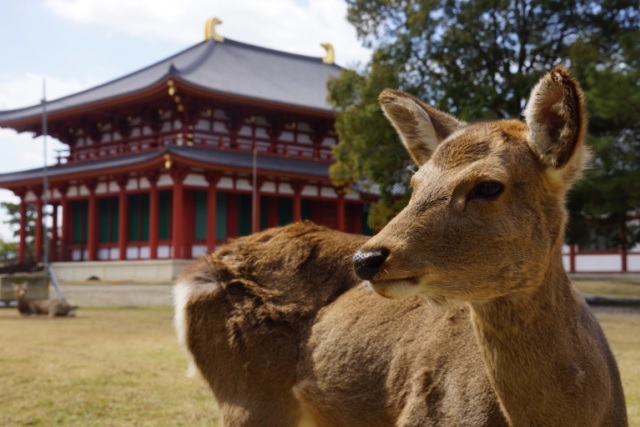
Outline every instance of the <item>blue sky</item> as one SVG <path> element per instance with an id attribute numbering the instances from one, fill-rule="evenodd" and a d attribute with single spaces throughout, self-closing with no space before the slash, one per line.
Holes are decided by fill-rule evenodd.
<path id="1" fill-rule="evenodd" d="M 217 31 L 225 37 L 262 46 L 319 57 L 324 53 L 319 43 L 329 41 L 335 46 L 337 62 L 343 66 L 355 66 L 367 61 L 369 54 L 356 39 L 355 31 L 346 21 L 346 4 L 342 0 L 9 0 L 0 0 L 0 111 L 38 104 L 42 97 L 42 81 L 46 80 L 47 99 L 55 99 L 119 77 L 162 59 L 201 41 L 206 19 L 217 15 L 223 20 Z M 42 139 L 0 128 L 0 173 L 42 167 L 44 159 Z M 0 239 L 13 240 L 12 234 L 4 223 L 6 219 L 3 210 L 0 214 Z M 66 147 L 49 137 L 48 142 L 48 163 L 52 163 L 55 150 Z M 18 201 L 11 192 L 0 189 L 0 201 Z"/>

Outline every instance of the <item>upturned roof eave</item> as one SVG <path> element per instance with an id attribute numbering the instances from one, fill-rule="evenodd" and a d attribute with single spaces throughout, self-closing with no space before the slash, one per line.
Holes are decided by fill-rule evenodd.
<path id="1" fill-rule="evenodd" d="M 69 171 L 68 165 L 55 166 L 47 168 L 48 178 L 48 183 L 52 185 L 73 180 L 84 179 L 91 179 L 106 175 L 112 175 L 131 171 L 135 165 L 135 171 L 146 170 L 161 166 L 164 161 L 164 156 L 168 150 L 160 150 L 154 153 L 145 153 L 142 158 L 134 159 L 123 159 L 134 161 L 109 163 L 100 160 L 78 164 L 70 165 L 73 166 L 83 166 L 82 170 L 74 171 Z M 0 188 L 11 190 L 17 189 L 21 187 L 36 186 L 42 185 L 43 179 L 44 168 L 32 169 L 32 170 L 12 172 L 4 174 L 0 174 Z M 13 175 L 16 178 L 9 178 Z M 22 178 L 21 176 L 28 175 Z"/>
<path id="2" fill-rule="evenodd" d="M 168 73 L 155 82 L 138 90 L 118 94 L 112 97 L 102 99 L 96 102 L 89 102 L 84 104 L 80 104 L 47 112 L 47 119 L 50 124 L 64 118 L 68 118 L 77 115 L 85 115 L 89 112 L 107 109 L 115 105 L 124 105 L 122 101 L 126 99 L 126 104 L 130 104 L 135 102 L 154 95 L 162 94 L 166 87 L 166 82 L 174 77 Z M 14 119 L 4 120 L 0 111 L 0 127 L 9 128 L 14 129 L 19 132 L 38 131 L 32 127 L 39 126 L 42 122 L 42 117 L 43 113 L 41 104 L 35 106 L 27 107 L 23 110 L 31 110 L 23 116 Z M 18 110 L 8 110 L 4 112 L 14 112 Z"/>

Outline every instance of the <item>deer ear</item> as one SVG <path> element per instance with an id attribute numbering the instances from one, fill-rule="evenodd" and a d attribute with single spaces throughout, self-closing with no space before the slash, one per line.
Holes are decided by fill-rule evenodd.
<path id="1" fill-rule="evenodd" d="M 556 67 L 544 76 L 533 89 L 524 114 L 529 130 L 528 141 L 530 146 L 539 156 L 541 162 L 553 171 L 559 172 L 564 182 L 568 183 L 577 178 L 589 156 L 588 150 L 584 146 L 583 141 L 586 130 L 586 116 L 583 95 L 579 85 L 563 67 Z"/>
<path id="2" fill-rule="evenodd" d="M 428 161 L 438 144 L 456 130 L 464 125 L 464 123 L 447 114 L 440 111 L 401 91 L 386 89 L 380 94 L 379 101 L 384 113 L 398 133 L 403 143 L 415 162 L 419 166 Z"/>

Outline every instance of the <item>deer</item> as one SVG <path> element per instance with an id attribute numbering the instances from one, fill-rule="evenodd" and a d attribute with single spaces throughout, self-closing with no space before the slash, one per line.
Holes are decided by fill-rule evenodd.
<path id="1" fill-rule="evenodd" d="M 14 296 L 17 303 L 17 309 L 21 315 L 26 316 L 46 315 L 50 317 L 62 317 L 66 316 L 71 317 L 75 317 L 75 311 L 78 307 L 70 304 L 65 300 L 58 299 L 38 300 L 28 300 L 26 295 L 27 289 L 27 282 L 20 284 L 13 284 Z"/>
<path id="2" fill-rule="evenodd" d="M 411 180 L 412 194 L 408 205 L 373 237 L 352 236 L 303 222 L 234 240 L 186 268 L 174 284 L 175 324 L 178 338 L 195 368 L 207 382 L 217 400 L 223 426 L 628 426 L 625 400 L 617 365 L 602 329 L 562 266 L 562 247 L 566 222 L 565 197 L 589 161 L 590 153 L 584 142 L 586 127 L 585 103 L 579 84 L 564 68 L 558 67 L 545 74 L 533 88 L 522 118 L 466 123 L 402 91 L 387 89 L 379 97 L 381 108 L 418 168 Z"/>

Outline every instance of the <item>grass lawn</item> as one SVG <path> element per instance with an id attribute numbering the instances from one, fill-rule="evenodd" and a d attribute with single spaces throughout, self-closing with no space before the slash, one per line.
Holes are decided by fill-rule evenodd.
<path id="1" fill-rule="evenodd" d="M 574 279 L 573 282 L 580 291 L 585 294 L 598 295 L 607 295 L 616 297 L 635 298 L 640 299 L 640 283 L 621 280 L 614 281 L 597 279 Z"/>
<path id="2" fill-rule="evenodd" d="M 0 309 L 0 426 L 216 426 L 216 410 L 212 395 L 201 378 L 185 378 L 186 362 L 173 332 L 171 308 L 152 309 L 80 309 L 78 318 L 21 318 L 15 309 Z"/>
<path id="3" fill-rule="evenodd" d="M 80 309 L 78 317 L 69 319 L 21 318 L 15 309 L 0 309 L 0 426 L 216 426 L 216 408 L 211 394 L 202 380 L 185 378 L 186 362 L 173 334 L 171 308 L 129 309 L 104 308 L 100 309 Z M 623 378 L 631 425 L 640 427 L 640 311 L 598 309 L 596 313 L 606 332 L 618 360 Z"/>

